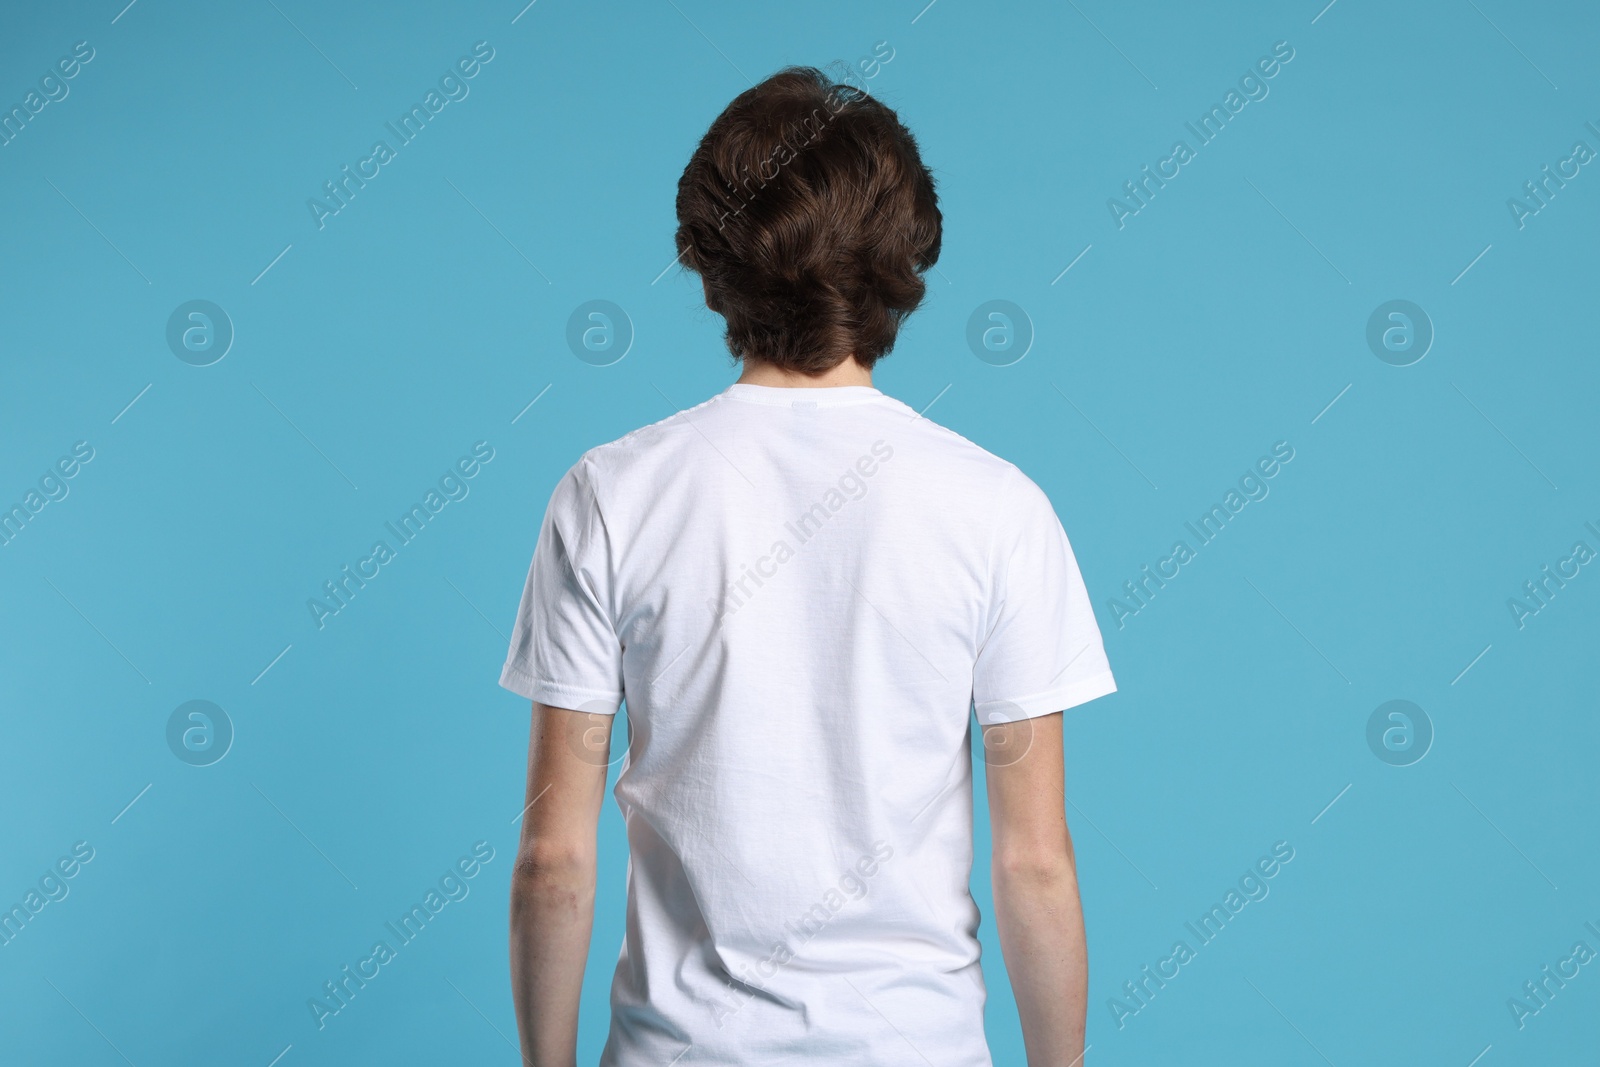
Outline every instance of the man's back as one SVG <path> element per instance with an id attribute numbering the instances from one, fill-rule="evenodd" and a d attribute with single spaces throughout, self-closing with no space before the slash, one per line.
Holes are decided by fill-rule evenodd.
<path id="1" fill-rule="evenodd" d="M 1051 713 L 1115 690 L 1072 552 L 1045 495 L 1017 469 L 870 387 L 784 388 L 739 383 L 712 400 L 587 453 L 559 484 L 546 515 L 502 683 L 543 705 L 610 714 L 626 696 L 632 740 L 614 792 L 627 822 L 631 855 L 626 936 L 612 991 L 613 1022 L 602 1065 L 696 1063 L 986 1064 L 975 908 L 967 889 L 972 859 L 969 709 L 985 724 Z"/>

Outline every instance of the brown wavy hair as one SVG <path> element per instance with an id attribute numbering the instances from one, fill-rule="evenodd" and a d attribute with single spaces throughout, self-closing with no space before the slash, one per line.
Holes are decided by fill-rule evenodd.
<path id="1" fill-rule="evenodd" d="M 725 316 L 727 345 L 736 358 L 766 362 L 811 375 L 825 372 L 851 356 L 868 368 L 892 349 L 901 322 L 920 304 L 926 291 L 922 275 L 938 258 L 943 228 L 933 178 L 922 162 L 915 140 L 893 111 L 859 88 L 836 83 L 815 67 L 788 67 L 738 96 L 711 125 L 692 156 L 678 184 L 676 245 L 683 265 L 703 278 L 708 308 Z"/>

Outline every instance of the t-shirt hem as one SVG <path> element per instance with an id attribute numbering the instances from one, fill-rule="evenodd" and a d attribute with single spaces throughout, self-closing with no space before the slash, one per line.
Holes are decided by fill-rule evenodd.
<path id="1" fill-rule="evenodd" d="M 502 687 L 525 698 L 548 706 L 577 711 L 611 715 L 618 711 L 624 698 L 623 692 L 564 684 L 538 678 L 512 662 L 508 662 L 502 668 L 499 683 Z"/>
<path id="2" fill-rule="evenodd" d="M 987 700 L 974 706 L 980 725 L 1000 723 L 1041 716 L 1065 710 L 1118 691 L 1112 672 L 1105 670 L 1068 685 L 1037 694 L 1013 699 Z"/>

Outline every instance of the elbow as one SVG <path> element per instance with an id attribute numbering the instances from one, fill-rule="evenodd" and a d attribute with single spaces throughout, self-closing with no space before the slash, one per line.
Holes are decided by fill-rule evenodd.
<path id="1" fill-rule="evenodd" d="M 593 849 L 551 842 L 524 845 L 519 852 L 513 868 L 510 898 L 512 926 L 514 930 L 525 930 L 556 918 L 562 921 L 574 920 L 592 907 L 596 883 L 595 853 Z"/>
<path id="2" fill-rule="evenodd" d="M 1070 847 L 1034 847 L 996 852 L 993 858 L 992 876 L 995 882 L 1020 887 L 1070 885 L 1076 882 L 1075 864 Z"/>
<path id="3" fill-rule="evenodd" d="M 536 841 L 520 847 L 513 869 L 513 878 L 516 883 L 534 885 L 580 885 L 593 882 L 596 864 L 595 848 L 574 842 L 554 841 Z"/>

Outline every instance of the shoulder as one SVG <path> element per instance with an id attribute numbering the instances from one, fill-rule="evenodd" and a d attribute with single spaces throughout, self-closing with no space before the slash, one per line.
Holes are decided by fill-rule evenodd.
<path id="1" fill-rule="evenodd" d="M 938 422 L 919 415 L 907 405 L 893 401 L 909 415 L 906 435 L 909 441 L 936 462 L 952 482 L 963 482 L 977 488 L 979 497 L 996 506 L 1013 507 L 1017 501 L 1026 499 L 1030 490 L 1042 496 L 1042 492 L 1018 466 Z"/>
<path id="2" fill-rule="evenodd" d="M 694 421 L 709 414 L 718 403 L 720 397 L 715 396 L 632 431 L 612 441 L 592 447 L 581 455 L 564 478 L 597 495 L 602 487 L 627 476 L 642 465 L 648 465 L 659 461 L 664 447 L 695 434 Z"/>
<path id="3" fill-rule="evenodd" d="M 908 425 L 913 442 L 922 446 L 919 450 L 928 458 L 941 493 L 982 514 L 981 523 L 987 527 L 991 554 L 1002 542 L 1048 535 L 1061 524 L 1052 500 L 1042 487 L 1019 466 L 946 427 L 923 417 L 918 417 Z"/>

